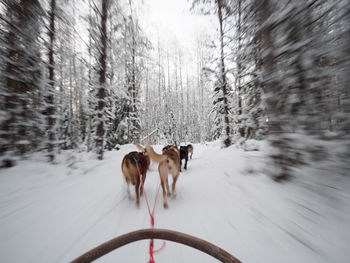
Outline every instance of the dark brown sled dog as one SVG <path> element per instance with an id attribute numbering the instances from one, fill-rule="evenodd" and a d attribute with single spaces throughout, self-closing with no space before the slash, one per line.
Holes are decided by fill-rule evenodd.
<path id="1" fill-rule="evenodd" d="M 127 183 L 127 187 L 128 197 L 131 198 L 130 190 L 129 187 L 130 183 L 135 186 L 136 198 L 136 203 L 138 207 L 140 202 L 139 200 L 139 196 L 142 195 L 143 191 L 137 166 L 139 167 L 139 170 L 142 176 L 142 183 L 144 184 L 146 178 L 146 174 L 150 164 L 150 160 L 145 149 L 141 152 L 137 152 L 135 151 L 125 155 L 122 161 L 121 169 Z M 139 146 L 136 147 L 140 149 Z"/>

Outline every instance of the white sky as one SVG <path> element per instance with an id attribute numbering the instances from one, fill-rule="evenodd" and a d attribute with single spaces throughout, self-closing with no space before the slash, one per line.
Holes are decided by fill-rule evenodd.
<path id="1" fill-rule="evenodd" d="M 201 16 L 193 14 L 189 11 L 191 4 L 186 0 L 146 0 L 140 1 L 138 2 L 143 2 L 140 12 L 141 19 L 146 31 L 147 36 L 148 36 L 154 44 L 159 35 L 163 38 L 169 37 L 171 40 L 174 36 L 182 46 L 189 48 L 193 45 L 198 32 L 205 30 L 210 34 L 215 32 L 215 26 L 208 16 Z"/>

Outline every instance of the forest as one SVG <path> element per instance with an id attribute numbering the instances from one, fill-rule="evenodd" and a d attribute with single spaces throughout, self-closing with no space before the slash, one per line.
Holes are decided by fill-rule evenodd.
<path id="1" fill-rule="evenodd" d="M 293 174 L 293 167 L 307 164 L 308 160 L 316 161 L 331 160 L 342 174 L 346 172 L 350 150 L 350 6 L 347 0 L 324 1 L 320 0 L 293 1 L 259 0 L 195 0 L 188 2 L 189 12 L 194 16 L 208 17 L 214 25 L 215 33 L 198 32 L 195 46 L 190 53 L 177 39 L 159 36 L 156 42 L 147 35 L 140 11 L 143 1 L 121 0 L 117 1 L 103 0 L 68 1 L 62 0 L 2 0 L 0 4 L 0 156 L 1 168 L 10 167 L 38 152 L 46 152 L 47 162 L 55 162 L 56 155 L 63 151 L 94 152 L 97 159 L 102 160 L 104 152 L 117 149 L 122 145 L 149 140 L 158 144 L 201 143 L 220 140 L 223 148 L 235 145 L 242 148 L 248 140 L 266 140 L 269 146 L 268 174 L 275 180 L 289 179 Z"/>
<path id="2" fill-rule="evenodd" d="M 72 260 L 118 236 L 130 239 L 130 231 L 178 233 L 201 239 L 201 244 L 213 244 L 221 249 L 210 250 L 218 254 L 225 252 L 234 262 L 333 263 L 348 263 L 350 256 L 350 34 L 350 0 L 0 0 L 0 262 L 88 262 Z M 166 239 L 164 235 L 129 244 L 103 257 L 102 262 L 177 262 L 213 262 L 213 258 L 192 248 L 157 239 Z M 167 144 L 169 152 L 161 152 Z"/>

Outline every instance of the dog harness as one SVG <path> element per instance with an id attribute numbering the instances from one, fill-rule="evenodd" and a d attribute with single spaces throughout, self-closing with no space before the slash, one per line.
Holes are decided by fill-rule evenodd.
<path id="1" fill-rule="evenodd" d="M 128 154 L 132 157 L 138 167 L 138 160 L 130 153 Z"/>

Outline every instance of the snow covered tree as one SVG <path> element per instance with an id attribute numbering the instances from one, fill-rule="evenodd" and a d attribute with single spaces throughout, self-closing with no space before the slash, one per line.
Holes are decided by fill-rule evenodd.
<path id="1" fill-rule="evenodd" d="M 339 81 L 342 70 L 347 67 L 337 55 L 347 49 L 341 43 L 346 38 L 344 32 L 349 29 L 344 27 L 347 15 L 342 1 L 331 3 L 316 1 L 297 2 L 268 0 L 261 2 L 253 0 L 252 4 L 256 20 L 255 24 L 263 25 L 256 32 L 256 39 L 261 42 L 260 51 L 261 61 L 257 64 L 259 70 L 262 74 L 260 80 L 264 93 L 266 109 L 268 120 L 268 139 L 273 149 L 271 156 L 273 163 L 271 174 L 275 180 L 288 179 L 293 175 L 293 167 L 306 162 L 308 154 L 315 160 L 328 155 L 327 151 L 323 146 L 323 140 L 337 138 L 336 134 L 344 134 L 337 124 L 338 120 L 336 116 L 346 116 L 335 112 L 340 111 L 339 100 L 347 93 L 340 92 L 342 86 Z M 344 118 L 339 123 L 346 123 Z M 347 57 L 345 53 L 341 55 Z M 338 97 L 338 101 L 334 100 Z"/>
<path id="2" fill-rule="evenodd" d="M 97 67 L 99 79 L 98 84 L 96 97 L 97 101 L 96 113 L 94 123 L 96 126 L 95 142 L 96 146 L 96 150 L 99 160 L 103 160 L 104 142 L 105 128 L 105 124 L 106 92 L 106 67 L 107 45 L 107 28 L 108 8 L 109 0 L 102 0 L 102 5 L 100 14 L 101 18 L 100 25 L 100 45 L 98 48 L 99 52 L 98 67 Z"/>
<path id="3" fill-rule="evenodd" d="M 55 76 L 54 47 L 56 30 L 55 32 L 56 8 L 56 0 L 51 0 L 50 4 L 49 19 L 49 29 L 48 33 L 49 37 L 48 64 L 48 74 L 49 72 L 48 80 L 46 100 L 46 110 L 45 110 L 47 118 L 47 123 L 48 139 L 47 143 L 48 155 L 49 161 L 53 161 L 55 157 L 54 153 L 56 141 L 55 120 L 54 113 L 55 115 L 55 103 L 54 99 L 55 85 Z"/>
<path id="4" fill-rule="evenodd" d="M 198 35 L 196 39 L 196 56 L 197 70 L 196 74 L 197 80 L 197 86 L 196 95 L 194 96 L 195 102 L 194 100 L 195 111 L 197 111 L 199 116 L 198 121 L 198 129 L 197 129 L 200 142 L 209 141 L 210 139 L 211 128 L 211 123 L 212 119 L 209 117 L 212 110 L 212 100 L 211 98 L 213 93 L 212 90 L 212 81 L 207 73 L 206 68 L 212 60 L 214 50 L 209 46 L 211 39 L 207 32 L 203 30 L 202 32 L 198 32 Z"/>
<path id="5" fill-rule="evenodd" d="M 226 148 L 231 145 L 231 126 L 230 113 L 231 109 L 229 99 L 229 88 L 227 80 L 227 74 L 225 65 L 224 44 L 224 29 L 223 25 L 225 17 L 224 12 L 229 13 L 229 8 L 223 0 L 216 0 L 219 23 L 220 49 L 220 73 L 221 73 L 220 77 L 219 84 L 221 88 L 223 101 L 223 109 L 224 133 L 223 142 Z"/>
<path id="6" fill-rule="evenodd" d="M 127 108 L 128 135 L 128 142 L 139 141 L 140 127 L 140 123 L 139 114 L 140 110 L 138 97 L 139 91 L 139 85 L 137 77 L 138 73 L 136 58 L 137 47 L 136 38 L 137 23 L 134 23 L 134 19 L 131 12 L 130 18 L 126 25 L 125 36 L 126 52 L 125 77 L 125 83 L 127 90 L 128 97 Z"/>
<path id="7" fill-rule="evenodd" d="M 222 135 L 223 129 L 223 124 L 224 108 L 222 103 L 223 99 L 221 90 L 221 86 L 219 81 L 218 79 L 215 83 L 214 88 L 213 105 L 212 112 L 214 125 L 212 133 L 213 139 L 215 140 L 219 139 Z"/>
<path id="8" fill-rule="evenodd" d="M 230 97 L 231 97 L 231 87 L 230 87 L 227 75 L 227 58 L 225 48 L 226 50 L 227 44 L 225 39 L 227 36 L 228 32 L 225 28 L 225 23 L 228 18 L 232 13 L 230 6 L 230 2 L 225 0 L 206 1 L 196 0 L 192 2 L 192 9 L 197 5 L 204 4 L 209 13 L 210 13 L 213 7 L 218 18 L 219 28 L 219 42 L 218 47 L 219 51 L 218 64 L 216 76 L 217 76 L 216 84 L 214 90 L 216 91 L 220 90 L 221 94 L 218 99 L 214 99 L 214 103 L 220 103 L 223 105 L 219 107 L 214 107 L 221 110 L 217 112 L 215 117 L 218 128 L 219 123 L 217 122 L 222 119 L 223 132 L 221 135 L 223 143 L 226 148 L 232 144 L 232 137 L 231 139 L 232 131 L 232 109 Z"/>
<path id="9" fill-rule="evenodd" d="M 285 89 L 281 84 L 277 74 L 278 73 L 277 62 L 275 54 L 276 45 L 273 33 L 273 29 L 275 21 L 268 20 L 274 15 L 276 6 L 274 6 L 271 0 L 265 0 L 256 7 L 260 20 L 264 25 L 261 30 L 261 35 L 262 47 L 264 50 L 264 54 L 262 57 L 262 78 L 263 84 L 267 98 L 266 99 L 267 110 L 269 118 L 268 126 L 269 140 L 274 150 L 271 157 L 274 163 L 274 172 L 273 176 L 276 180 L 285 179 L 290 176 L 290 168 L 291 164 L 288 162 L 286 154 L 290 146 L 286 144 L 288 143 L 284 136 L 283 129 L 281 121 L 281 117 L 285 107 L 286 95 Z M 269 23 L 266 21 L 272 21 Z"/>
<path id="10" fill-rule="evenodd" d="M 88 67 L 88 86 L 87 84 L 88 89 L 87 96 L 88 96 L 87 100 L 88 106 L 87 115 L 87 131 L 86 146 L 87 152 L 91 151 L 93 147 L 92 145 L 93 123 L 92 124 L 93 118 L 93 108 L 95 107 L 94 100 L 94 91 L 93 86 L 94 82 L 93 71 L 93 54 L 94 34 L 95 36 L 97 22 L 94 19 L 97 14 L 97 11 L 93 12 L 92 1 L 93 0 L 89 0 L 88 3 L 89 13 L 87 17 L 88 25 L 89 38 L 88 47 L 88 60 L 86 63 Z M 95 14 L 93 17 L 93 13 Z"/>
<path id="11" fill-rule="evenodd" d="M 341 119 L 341 131 L 343 140 L 347 143 L 347 156 L 343 159 L 348 161 L 350 150 L 350 87 L 350 51 L 350 8 L 346 1 L 342 1 L 340 8 L 343 12 L 341 15 L 344 15 L 342 30 L 343 34 L 342 34 L 340 50 L 341 50 L 340 56 L 344 58 L 341 61 L 340 67 L 341 81 L 340 85 L 341 95 L 342 110 Z"/>
<path id="12" fill-rule="evenodd" d="M 140 117 L 141 109 L 140 98 L 142 73 L 144 65 L 145 55 L 150 47 L 149 40 L 144 35 L 137 18 L 133 11 L 132 1 L 129 1 L 130 15 L 125 22 L 124 42 L 125 46 L 125 86 L 127 90 L 128 100 L 126 105 L 128 129 L 128 142 L 139 141 L 141 132 L 141 122 Z"/>
<path id="13" fill-rule="evenodd" d="M 1 97 L 3 97 L 0 108 L 1 112 L 0 119 L 0 127 L 1 131 L 0 140 L 0 154 L 1 162 L 0 166 L 9 167 L 15 165 L 16 156 L 24 156 L 28 151 L 33 150 L 30 146 L 34 146 L 35 138 L 38 131 L 35 124 L 37 107 L 38 95 L 41 91 L 41 62 L 39 44 L 38 40 L 40 33 L 40 19 L 43 13 L 40 3 L 36 0 L 32 1 L 4 1 L 4 16 L 1 22 L 1 27 L 4 33 L 1 36 L 1 42 L 5 45 L 1 52 L 2 61 L 1 88 Z"/>
<path id="14" fill-rule="evenodd" d="M 54 148 L 59 150 L 78 149 L 83 139 L 81 134 L 84 129 L 84 117 L 87 106 L 84 106 L 86 98 L 86 93 L 84 88 L 87 81 L 86 78 L 85 60 L 77 47 L 78 40 L 79 36 L 76 29 L 78 18 L 76 14 L 76 1 L 55 0 L 55 29 L 53 49 L 54 67 L 54 89 L 50 85 L 51 81 L 49 80 L 50 70 L 50 65 L 47 69 L 47 74 L 46 89 L 47 93 L 42 96 L 48 97 L 52 95 L 54 111 L 55 123 L 53 127 L 53 131 L 55 138 L 55 143 Z M 46 27 L 50 29 L 50 10 L 46 20 Z M 50 36 L 45 41 L 45 46 L 50 47 Z M 47 9 L 50 9 L 52 2 L 46 2 Z M 49 65 L 49 55 L 47 61 L 47 65 Z M 69 6 L 69 8 L 61 8 L 64 6 Z M 47 119 L 47 109 L 45 109 L 46 117 Z"/>
<path id="15" fill-rule="evenodd" d="M 245 137 L 245 128 L 242 124 L 243 114 L 242 96 L 243 68 L 242 59 L 243 55 L 242 48 L 243 35 L 242 22 L 242 0 L 237 0 L 237 49 L 236 66 L 237 70 L 236 81 L 237 88 L 238 106 L 238 113 L 237 111 L 238 119 L 238 130 L 241 137 Z"/>
<path id="16" fill-rule="evenodd" d="M 87 97 L 88 109 L 86 110 L 87 118 L 87 133 L 86 137 L 87 151 L 95 150 L 98 160 L 103 160 L 103 154 L 105 146 L 105 138 L 107 129 L 108 111 L 108 93 L 109 89 L 107 79 L 108 71 L 107 59 L 109 35 L 108 34 L 108 23 L 110 16 L 108 9 L 111 5 L 111 2 L 107 0 L 101 0 L 99 6 L 92 0 L 89 3 L 89 14 L 87 18 L 88 23 L 89 37 L 88 49 L 89 57 L 85 62 L 88 67 L 88 80 L 86 93 Z"/>
<path id="17" fill-rule="evenodd" d="M 236 66 L 235 80 L 237 97 L 238 102 L 235 111 L 237 114 L 238 131 L 241 137 L 259 139 L 263 138 L 267 128 L 266 121 L 266 116 L 265 109 L 262 98 L 263 93 L 260 76 L 261 70 L 261 63 L 262 51 L 260 37 L 260 25 L 257 18 L 257 14 L 254 1 L 246 1 L 236 0 L 236 15 L 235 22 L 237 30 L 233 42 L 236 47 L 233 49 Z"/>

